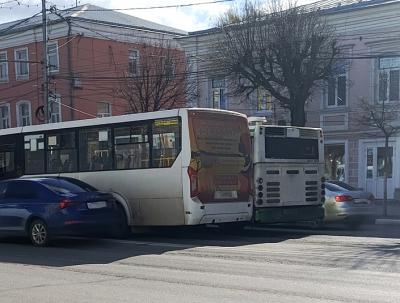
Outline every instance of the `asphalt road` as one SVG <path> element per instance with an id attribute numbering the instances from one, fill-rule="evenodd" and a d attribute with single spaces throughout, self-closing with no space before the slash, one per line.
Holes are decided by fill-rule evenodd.
<path id="1" fill-rule="evenodd" d="M 64 239 L 56 241 L 52 247 L 42 249 L 32 248 L 27 241 L 18 239 L 1 239 L 0 244 L 0 302 L 39 302 L 43 303 L 82 302 L 252 302 L 400 302 L 400 226 L 380 227 L 373 226 L 355 233 L 341 229 L 330 228 L 316 233 L 310 230 L 297 231 L 288 229 L 247 230 L 238 234 L 227 235 L 215 229 L 205 230 L 172 230 L 135 236 L 128 240 Z"/>

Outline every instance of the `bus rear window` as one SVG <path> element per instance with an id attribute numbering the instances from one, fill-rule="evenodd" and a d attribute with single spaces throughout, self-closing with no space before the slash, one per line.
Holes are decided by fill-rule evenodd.
<path id="1" fill-rule="evenodd" d="M 313 159 L 317 160 L 319 158 L 318 145 L 318 139 L 289 138 L 285 137 L 269 137 L 265 136 L 265 157 L 269 159 Z"/>
<path id="2" fill-rule="evenodd" d="M 248 128 L 246 119 L 232 115 L 196 112 L 192 112 L 190 118 L 191 133 L 190 136 L 192 152 L 203 152 L 218 155 L 227 155 L 236 156 L 250 153 L 250 141 Z"/>

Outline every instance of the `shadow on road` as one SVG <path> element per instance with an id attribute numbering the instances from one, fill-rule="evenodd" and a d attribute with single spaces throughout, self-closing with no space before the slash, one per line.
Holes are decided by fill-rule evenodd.
<path id="1" fill-rule="evenodd" d="M 107 264 L 129 258 L 148 255 L 160 255 L 167 252 L 184 250 L 199 247 L 209 246 L 230 247 L 264 243 L 276 243 L 292 239 L 301 238 L 305 235 L 287 234 L 261 231 L 244 231 L 228 233 L 222 232 L 215 228 L 190 229 L 184 228 L 170 228 L 133 236 L 129 239 L 122 241 L 91 238 L 63 238 L 53 240 L 50 247 L 42 248 L 33 247 L 26 238 L 0 238 L 0 263 L 13 263 L 57 267 L 91 264 Z"/>

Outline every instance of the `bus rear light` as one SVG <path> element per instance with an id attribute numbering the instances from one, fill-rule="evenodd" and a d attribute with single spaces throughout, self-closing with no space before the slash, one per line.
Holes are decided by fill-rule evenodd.
<path id="1" fill-rule="evenodd" d="M 346 202 L 353 201 L 353 198 L 351 196 L 347 195 L 338 195 L 336 196 L 335 197 L 335 201 L 338 202 Z"/>
<path id="2" fill-rule="evenodd" d="M 198 176 L 197 171 L 195 171 L 192 167 L 188 167 L 188 173 L 190 181 L 190 187 L 191 197 L 195 197 L 199 195 L 198 180 Z"/>

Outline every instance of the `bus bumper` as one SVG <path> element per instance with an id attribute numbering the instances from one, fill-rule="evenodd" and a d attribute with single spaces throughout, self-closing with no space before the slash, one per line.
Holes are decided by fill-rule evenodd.
<path id="1" fill-rule="evenodd" d="M 255 223 L 286 223 L 291 222 L 310 221 L 319 220 L 324 218 L 324 210 L 322 205 L 313 205 L 311 206 L 294 206 L 286 207 L 256 208 L 254 217 Z"/>

